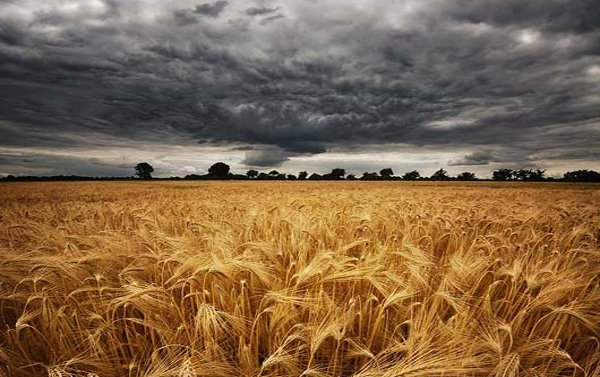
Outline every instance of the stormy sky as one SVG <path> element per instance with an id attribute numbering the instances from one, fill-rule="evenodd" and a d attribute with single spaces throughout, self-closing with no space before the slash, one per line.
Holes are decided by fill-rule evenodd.
<path id="1" fill-rule="evenodd" d="M 397 174 L 416 168 L 426 175 L 441 167 L 454 174 L 470 170 L 485 178 L 498 167 L 545 167 L 551 175 L 578 168 L 600 169 L 600 1 L 594 0 L 296 0 L 292 1 L 220 0 L 214 2 L 147 0 L 1 0 L 0 9 L 0 174 L 64 174 L 132 176 L 134 164 L 143 160 L 153 164 L 158 176 L 204 173 L 213 161 L 226 161 L 237 173 L 253 168 L 294 172 L 304 170 L 324 172 L 338 166 L 356 174 L 391 166 Z"/>

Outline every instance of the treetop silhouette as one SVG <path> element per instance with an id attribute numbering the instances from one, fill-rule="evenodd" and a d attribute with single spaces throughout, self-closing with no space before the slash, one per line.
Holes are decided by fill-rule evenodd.
<path id="1" fill-rule="evenodd" d="M 149 180 L 147 179 L 152 179 L 151 173 L 154 172 L 154 168 L 150 164 L 146 162 L 141 162 L 143 163 L 138 163 L 135 168 L 135 173 L 140 179 Z"/>

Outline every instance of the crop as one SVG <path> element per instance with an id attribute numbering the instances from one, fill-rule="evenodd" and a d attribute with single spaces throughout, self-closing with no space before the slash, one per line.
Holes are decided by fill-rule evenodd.
<path id="1" fill-rule="evenodd" d="M 175 377 L 208 376 L 384 376 L 600 376 L 600 187 L 553 184 L 410 184 L 394 182 L 253 182 L 105 182 L 101 183 L 20 183 L 0 185 L 0 376 Z"/>

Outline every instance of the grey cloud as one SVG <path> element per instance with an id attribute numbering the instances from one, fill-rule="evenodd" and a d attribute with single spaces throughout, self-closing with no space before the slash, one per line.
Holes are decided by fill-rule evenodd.
<path id="1" fill-rule="evenodd" d="M 274 167 L 281 166 L 282 163 L 289 160 L 290 154 L 284 150 L 280 148 L 268 147 L 264 148 L 246 151 L 245 156 L 241 163 L 248 166 L 261 167 Z"/>
<path id="2" fill-rule="evenodd" d="M 61 14 L 56 12 L 40 12 L 42 13 L 38 13 L 35 22 L 40 24 L 53 25 L 59 25 L 67 21 L 67 18 Z"/>
<path id="3" fill-rule="evenodd" d="M 8 46 L 19 46 L 25 44 L 26 38 L 25 31 L 15 25 L 9 20 L 5 20 L 4 22 L 0 22 L 0 43 L 4 44 Z"/>
<path id="4" fill-rule="evenodd" d="M 556 158 L 566 160 L 591 160 L 600 161 L 600 146 L 584 149 L 586 150 L 571 149 L 565 148 L 556 150 L 550 155 L 541 154 L 540 157 L 547 158 Z"/>
<path id="5" fill-rule="evenodd" d="M 196 14 L 191 10 L 187 9 L 180 9 L 173 11 L 173 15 L 178 25 L 189 25 L 194 24 L 198 22 L 198 18 Z"/>
<path id="6" fill-rule="evenodd" d="M 452 3 L 449 13 L 459 19 L 475 22 L 487 22 L 496 25 L 519 25 L 529 27 L 533 25 L 550 31 L 583 33 L 593 31 L 600 26 L 600 6 L 596 0 L 582 0 L 565 2 L 561 0 L 531 1 L 509 0 L 502 1 L 488 0 L 477 1 L 459 0 Z"/>
<path id="7" fill-rule="evenodd" d="M 245 10 L 245 13 L 250 16 L 261 16 L 271 14 L 277 12 L 279 8 L 277 7 L 271 7 L 273 8 L 265 7 L 252 7 Z"/>
<path id="8" fill-rule="evenodd" d="M 213 18 L 217 18 L 223 11 L 228 5 L 228 1 L 223 0 L 219 0 L 214 3 L 205 3 L 198 5 L 191 9 L 178 9 L 172 12 L 175 19 L 179 25 L 189 25 L 198 23 L 199 19 L 198 16 L 204 16 Z"/>
<path id="9" fill-rule="evenodd" d="M 4 174 L 23 175 L 72 175 L 95 176 L 110 176 L 123 177 L 132 176 L 134 172 L 132 166 L 103 163 L 91 158 L 81 158 L 65 155 L 34 154 L 25 158 L 19 154 L 0 154 L 0 173 Z"/>
<path id="10" fill-rule="evenodd" d="M 284 15 L 280 14 L 276 14 L 268 17 L 266 17 L 262 20 L 260 22 L 261 25 L 265 25 L 269 23 L 280 19 L 284 19 L 286 18 Z"/>
<path id="11" fill-rule="evenodd" d="M 477 150 L 471 153 L 467 154 L 462 158 L 448 161 L 448 166 L 480 166 L 494 164 L 499 164 L 514 167 L 537 167 L 536 158 L 537 151 L 534 149 L 530 149 L 525 145 L 522 147 L 497 147 L 493 150 Z"/>
<path id="12" fill-rule="evenodd" d="M 194 13 L 199 14 L 206 15 L 212 17 L 218 17 L 228 4 L 228 1 L 223 0 L 219 0 L 212 4 L 210 3 L 206 3 L 198 5 L 194 8 Z"/>
<path id="13" fill-rule="evenodd" d="M 472 153 L 465 155 L 462 159 L 449 161 L 448 166 L 460 166 L 481 165 L 488 165 L 495 157 L 489 152 L 481 151 L 477 151 Z"/>
<path id="14" fill-rule="evenodd" d="M 252 146 L 239 146 L 237 147 L 233 147 L 229 149 L 232 151 L 252 151 L 256 150 L 256 147 Z"/>

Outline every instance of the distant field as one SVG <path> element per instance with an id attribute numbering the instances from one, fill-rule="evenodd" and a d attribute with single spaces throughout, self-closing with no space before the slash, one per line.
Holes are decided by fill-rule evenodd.
<path id="1" fill-rule="evenodd" d="M 475 182 L 471 183 L 393 182 L 81 182 L 73 183 L 0 183 L 0 376 L 172 377 L 209 376 L 446 376 L 600 376 L 600 185 Z"/>

